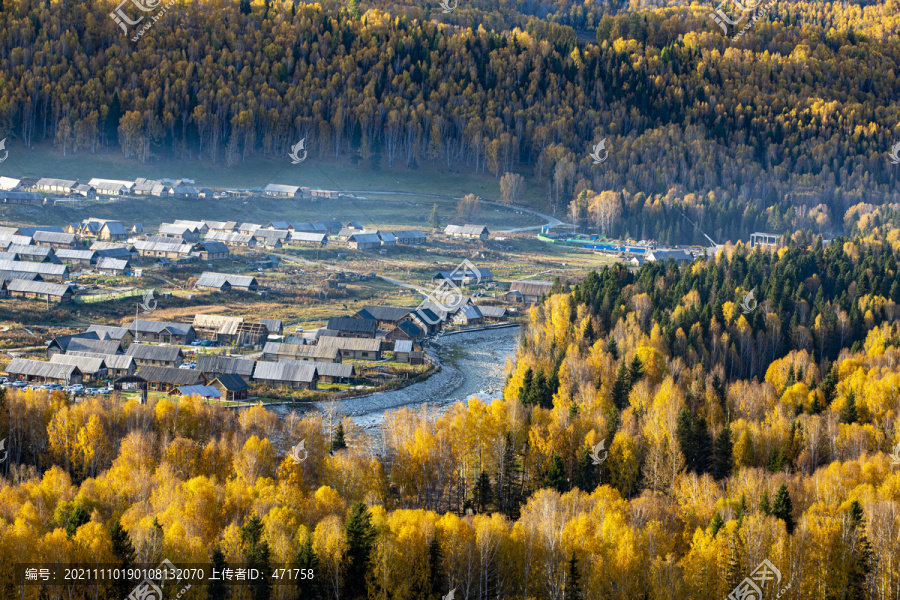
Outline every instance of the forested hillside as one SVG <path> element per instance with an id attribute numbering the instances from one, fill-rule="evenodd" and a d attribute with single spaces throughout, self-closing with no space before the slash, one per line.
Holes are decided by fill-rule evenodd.
<path id="1" fill-rule="evenodd" d="M 10 482 L 0 488 L 0 575 L 3 598 L 72 598 L 59 588 L 32 585 L 13 590 L 11 566 L 18 560 L 110 564 L 152 563 L 283 564 L 316 569 L 315 585 L 231 588 L 232 598 L 439 599 L 453 589 L 464 600 L 586 598 L 668 600 L 723 598 L 765 558 L 780 570 L 786 599 L 895 598 L 899 590 L 900 432 L 898 425 L 900 330 L 897 321 L 897 240 L 843 239 L 826 247 L 798 243 L 774 253 L 737 247 L 721 257 L 684 267 L 646 264 L 635 276 L 617 267 L 595 274 L 569 290 L 565 283 L 533 310 L 502 399 L 455 405 L 439 416 L 426 409 L 391 412 L 377 443 L 346 419 L 339 428 L 317 416 L 281 419 L 259 406 L 239 414 L 195 400 L 162 400 L 148 406 L 93 400 L 71 405 L 45 392 L 8 392 L 1 417 L 9 423 Z M 301 439 L 309 456 L 299 465 L 284 452 Z M 734 306 L 753 288 L 759 301 L 746 313 Z M 196 585 L 183 600 L 219 597 Z M 84 597 L 119 598 L 99 585 Z"/>
<path id="2" fill-rule="evenodd" d="M 63 154 L 116 152 L 148 164 L 163 155 L 236 167 L 250 156 L 281 157 L 302 137 L 312 157 L 383 169 L 424 166 L 500 176 L 507 171 L 527 174 L 560 212 L 580 189 L 623 192 L 624 212 L 607 233 L 653 238 L 666 242 L 705 241 L 672 205 L 683 209 L 704 231 L 720 241 L 742 239 L 754 230 L 840 232 L 848 208 L 864 214 L 885 203 L 898 203 L 897 171 L 886 155 L 900 136 L 897 0 L 872 5 L 804 3 L 780 4 L 737 43 L 724 39 L 705 7 L 630 10 L 590 3 L 571 8 L 526 3 L 493 22 L 473 2 L 446 16 L 436 9 L 294 4 L 289 2 L 177 2 L 134 43 L 108 16 L 115 4 L 4 0 L 0 21 L 0 135 L 27 146 L 53 143 Z M 596 166 L 587 154 L 604 138 L 609 160 Z M 589 33 L 593 43 L 576 44 L 576 30 Z"/>

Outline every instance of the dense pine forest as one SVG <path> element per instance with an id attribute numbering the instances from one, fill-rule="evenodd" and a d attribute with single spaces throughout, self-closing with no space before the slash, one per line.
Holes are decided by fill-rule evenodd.
<path id="1" fill-rule="evenodd" d="M 164 156 L 237 167 L 250 157 L 280 158 L 302 137 L 313 158 L 381 169 L 434 168 L 495 176 L 522 171 L 542 190 L 551 209 L 563 210 L 581 189 L 621 193 L 622 213 L 603 232 L 675 243 L 706 242 L 681 211 L 717 241 L 745 239 L 751 231 L 853 233 L 852 226 L 881 206 L 898 204 L 897 169 L 886 156 L 899 138 L 897 0 L 874 5 L 805 3 L 780 4 L 737 43 L 725 39 L 704 6 L 647 8 L 586 4 L 569 7 L 536 2 L 512 6 L 493 22 L 478 1 L 446 16 L 438 8 L 223 1 L 177 2 L 135 42 L 109 18 L 113 2 L 70 3 L 45 0 L 4 0 L 0 20 L 0 135 L 26 146 L 53 144 L 63 153 L 119 153 L 147 165 Z M 609 159 L 595 166 L 588 152 L 604 138 Z M 892 213 L 872 217 L 877 222 L 892 219 Z"/>
<path id="2" fill-rule="evenodd" d="M 106 564 L 204 563 L 315 568 L 316 580 L 302 586 L 230 587 L 231 598 L 439 599 L 455 588 L 457 599 L 681 599 L 723 598 L 766 558 L 781 571 L 785 599 L 895 598 L 899 590 L 900 476 L 897 361 L 900 356 L 896 239 L 841 239 L 829 244 L 800 237 L 777 251 L 739 247 L 683 267 L 646 263 L 635 275 L 615 265 L 572 285 L 559 281 L 554 292 L 533 308 L 502 398 L 487 402 L 471 400 L 437 415 L 427 408 L 391 412 L 380 436 L 372 437 L 347 420 L 331 424 L 318 415 L 280 419 L 262 407 L 236 413 L 195 400 L 160 400 L 149 405 L 95 399 L 72 405 L 46 391 L 6 392 L 1 416 L 10 432 L 8 480 L 0 490 L 0 584 L 5 598 L 118 598 L 111 584 L 72 590 L 13 585 L 12 565 L 19 560 Z M 184 600 L 224 598 L 219 587 L 194 586 Z M 285 451 L 302 438 L 309 458 L 298 465 Z M 747 291 L 756 290 L 757 303 L 746 302 Z"/>

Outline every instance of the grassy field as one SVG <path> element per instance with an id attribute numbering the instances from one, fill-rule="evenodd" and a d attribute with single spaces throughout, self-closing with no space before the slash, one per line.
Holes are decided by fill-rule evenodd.
<path id="1" fill-rule="evenodd" d="M 20 225 L 50 225 L 61 226 L 90 217 L 122 220 L 129 227 L 135 223 L 142 223 L 149 232 L 163 222 L 170 222 L 176 219 L 199 220 L 207 219 L 257 223 L 265 225 L 274 220 L 312 221 L 334 219 L 344 222 L 359 221 L 366 226 L 388 230 L 413 227 L 428 230 L 426 223 L 433 206 L 437 204 L 441 223 L 458 222 L 456 200 L 413 196 L 377 195 L 360 200 L 334 199 L 313 201 L 255 196 L 248 199 L 219 199 L 210 198 L 186 199 L 149 197 L 136 199 L 108 200 L 87 200 L 75 203 L 63 203 L 49 207 L 18 205 L 0 205 L 0 219 L 5 223 Z M 474 222 L 487 225 L 489 229 L 522 227 L 542 224 L 542 219 L 511 209 L 484 204 Z"/>
<path id="2" fill-rule="evenodd" d="M 84 154 L 64 156 L 48 143 L 29 149 L 13 143 L 7 160 L 0 165 L 0 175 L 12 177 L 53 177 L 86 181 L 94 177 L 133 180 L 138 177 L 152 178 L 191 179 L 199 186 L 249 189 L 275 183 L 346 191 L 383 190 L 457 196 L 473 193 L 485 200 L 500 200 L 499 180 L 491 175 L 462 174 L 437 167 L 380 169 L 358 168 L 349 161 L 321 160 L 311 156 L 300 165 L 292 165 L 287 157 L 278 160 L 254 158 L 231 169 L 205 162 L 163 158 L 151 165 L 122 158 L 118 152 L 94 155 Z M 324 219 L 356 220 L 379 227 L 402 226 L 423 227 L 433 204 L 437 203 L 444 224 L 456 217 L 456 201 L 426 197 L 375 195 L 366 200 L 333 200 L 313 202 L 266 198 L 231 200 L 209 199 L 149 199 L 79 203 L 47 208 L 4 205 L 0 211 L 0 219 L 18 224 L 61 225 L 91 216 L 118 219 L 128 224 L 138 222 L 150 227 L 179 218 L 229 220 L 263 223 L 275 219 L 310 221 Z M 475 221 L 491 226 L 516 227 L 541 224 L 539 220 L 531 216 L 485 206 Z M 545 185 L 532 184 L 526 187 L 523 203 L 539 210 L 546 209 Z"/>

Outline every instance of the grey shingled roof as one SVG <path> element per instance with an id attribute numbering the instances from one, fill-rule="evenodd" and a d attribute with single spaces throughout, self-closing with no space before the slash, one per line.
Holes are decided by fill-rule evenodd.
<path id="1" fill-rule="evenodd" d="M 126 270 L 129 266 L 129 261 L 124 259 L 118 259 L 103 257 L 98 260 L 96 267 L 98 269 L 102 269 L 120 271 Z"/>
<path id="2" fill-rule="evenodd" d="M 480 236 L 482 233 L 487 231 L 486 227 L 482 225 L 477 225 L 468 224 L 464 225 L 448 225 L 445 229 L 445 233 L 452 234 L 459 234 Z"/>
<path id="3" fill-rule="evenodd" d="M 127 355 L 132 356 L 137 360 L 146 360 L 170 362 L 176 362 L 181 355 L 181 351 L 179 347 L 175 346 L 159 346 L 144 344 L 132 344 L 126 352 Z"/>
<path id="4" fill-rule="evenodd" d="M 74 186 L 77 182 L 73 180 L 67 180 L 51 178 L 41 178 L 36 182 L 36 187 L 48 187 L 52 186 L 59 187 L 65 187 L 70 188 Z"/>
<path id="5" fill-rule="evenodd" d="M 222 396 L 220 392 L 215 387 L 204 385 L 192 385 L 188 386 L 180 386 L 177 388 L 178 392 L 184 396 L 199 396 L 203 398 L 221 398 Z"/>
<path id="6" fill-rule="evenodd" d="M 322 336 L 318 341 L 318 347 L 333 348 L 342 350 L 361 351 L 380 351 L 382 342 L 380 339 L 360 338 L 347 338 Z"/>
<path id="7" fill-rule="evenodd" d="M 310 345 L 290 344 L 274 342 L 267 342 L 264 347 L 263 354 L 276 356 L 280 358 L 294 358 L 298 357 L 317 358 L 333 360 L 338 357 L 338 348 L 325 347 L 318 345 Z"/>
<path id="8" fill-rule="evenodd" d="M 351 242 L 369 244 L 367 243 L 381 244 L 381 238 L 376 234 L 368 234 L 358 233 L 351 236 L 348 241 Z"/>
<path id="9" fill-rule="evenodd" d="M 80 355 L 61 354 L 57 353 L 50 357 L 50 362 L 77 366 L 80 371 L 84 374 L 97 374 L 101 369 L 106 369 L 106 365 L 103 359 L 96 357 L 92 357 Z"/>
<path id="10" fill-rule="evenodd" d="M 11 244 L 5 249 L 9 252 L 18 254 L 23 257 L 23 260 L 33 260 L 35 257 L 41 259 L 53 258 L 55 256 L 53 247 L 30 245 Z M 59 263 L 56 259 L 54 262 Z"/>
<path id="11" fill-rule="evenodd" d="M 14 279 L 21 279 L 31 281 L 43 281 L 38 273 L 31 273 L 15 271 L 0 271 L 0 281 L 10 281 Z"/>
<path id="12" fill-rule="evenodd" d="M 327 329 L 331 330 L 358 333 L 370 333 L 374 334 L 377 330 L 377 322 L 373 320 L 348 317 L 331 317 L 328 321 Z"/>
<path id="13" fill-rule="evenodd" d="M 178 386 L 191 385 L 203 385 L 205 380 L 200 372 L 196 370 L 159 366 L 145 366 L 140 369 L 137 374 L 149 382 L 166 384 Z"/>
<path id="14" fill-rule="evenodd" d="M 359 311 L 356 314 L 363 319 L 373 319 L 379 321 L 398 321 L 411 313 L 413 309 L 405 307 L 385 306 L 366 305 Z"/>
<path id="15" fill-rule="evenodd" d="M 258 285 L 254 277 L 249 276 L 221 273 L 207 272 L 203 272 L 198 280 L 196 285 L 203 287 L 209 287 L 220 288 L 224 282 L 228 282 L 233 287 L 239 287 L 248 288 L 254 285 Z"/>
<path id="16" fill-rule="evenodd" d="M 483 316 L 488 317 L 497 318 L 504 317 L 508 315 L 508 309 L 504 307 L 492 306 L 483 306 L 479 305 L 479 309 Z"/>
<path id="17" fill-rule="evenodd" d="M 118 354 L 108 354 L 80 351 L 70 351 L 65 354 L 71 356 L 75 356 L 92 357 L 102 359 L 109 369 L 124 370 L 131 369 L 134 365 L 134 357 L 128 355 Z"/>
<path id="18" fill-rule="evenodd" d="M 216 378 L 208 383 L 212 385 L 217 382 L 223 386 L 227 391 L 234 392 L 248 390 L 250 387 L 242 377 L 236 374 L 221 374 L 214 377 Z"/>
<path id="19" fill-rule="evenodd" d="M 174 252 L 180 254 L 189 254 L 193 249 L 193 244 L 179 242 L 177 238 L 172 238 L 172 242 L 160 241 L 149 241 L 139 240 L 134 242 L 134 247 L 140 251 L 165 252 Z"/>
<path id="20" fill-rule="evenodd" d="M 285 360 L 280 363 L 297 363 L 311 365 L 315 367 L 317 372 L 320 377 L 325 376 L 330 377 L 347 378 L 355 376 L 355 369 L 354 365 L 347 363 L 302 362 L 298 361 Z"/>
<path id="21" fill-rule="evenodd" d="M 425 333 L 414 323 L 410 321 L 404 321 L 398 325 L 397 328 L 403 331 L 411 337 L 419 337 Z"/>
<path id="22" fill-rule="evenodd" d="M 219 241 L 225 243 L 248 244 L 254 241 L 257 234 L 244 234 L 233 232 L 215 232 L 211 231 L 206 234 L 205 239 L 209 241 Z"/>
<path id="23" fill-rule="evenodd" d="M 309 362 L 295 361 L 284 361 L 278 362 L 258 361 L 254 373 L 254 379 L 264 381 L 283 381 L 309 383 L 315 379 L 317 371 L 315 365 Z"/>
<path id="24" fill-rule="evenodd" d="M 200 242 L 200 244 L 203 250 L 210 253 L 218 254 L 223 253 L 228 254 L 231 252 L 228 248 L 224 243 L 217 241 L 212 241 L 204 240 Z"/>
<path id="25" fill-rule="evenodd" d="M 126 248 L 108 248 L 106 249 L 97 249 L 96 253 L 98 257 L 113 258 L 130 258 L 135 254 Z"/>
<path id="26" fill-rule="evenodd" d="M 480 310 L 477 306 L 471 305 L 464 305 L 458 310 L 468 319 L 479 319 L 484 318 Z"/>
<path id="27" fill-rule="evenodd" d="M 6 366 L 6 372 L 12 375 L 21 375 L 55 379 L 64 380 L 70 377 L 80 370 L 75 365 L 55 363 L 19 358 L 15 358 Z"/>
<path id="28" fill-rule="evenodd" d="M 35 241 L 48 243 L 67 244 L 74 244 L 76 240 L 75 234 L 54 232 L 37 230 L 32 237 Z"/>
<path id="29" fill-rule="evenodd" d="M 60 277 L 67 277 L 69 272 L 67 265 L 47 263 L 43 263 L 20 261 L 0 260 L 0 270 L 19 271 L 37 273 L 44 275 Z"/>
<path id="30" fill-rule="evenodd" d="M 129 330 L 127 327 L 96 325 L 90 325 L 87 331 L 90 332 L 96 332 L 100 337 L 102 339 L 121 340 L 129 334 Z"/>
<path id="31" fill-rule="evenodd" d="M 74 351 L 81 352 L 90 352 L 100 354 L 117 354 L 121 353 L 121 344 L 115 340 L 105 340 L 93 339 L 77 338 L 69 341 L 64 352 Z M 87 332 L 96 334 L 96 332 Z"/>
<path id="32" fill-rule="evenodd" d="M 317 243 L 323 243 L 327 242 L 327 235 L 323 233 L 298 232 L 296 231 L 290 234 L 290 241 Z"/>
<path id="33" fill-rule="evenodd" d="M 412 239 L 423 239 L 427 237 L 422 231 L 418 230 L 402 230 L 392 232 L 398 241 Z"/>
<path id="34" fill-rule="evenodd" d="M 518 281 L 510 283 L 510 292 L 518 292 L 525 296 L 531 296 L 540 297 L 550 292 L 552 286 L 552 282 L 526 280 L 528 281 Z"/>
<path id="35" fill-rule="evenodd" d="M 106 221 L 105 225 L 110 234 L 117 235 L 126 235 L 127 232 L 123 224 L 119 221 Z"/>
<path id="36" fill-rule="evenodd" d="M 13 279 L 7 285 L 7 289 L 12 292 L 34 293 L 41 294 L 48 294 L 55 297 L 61 297 L 70 292 L 70 288 L 66 285 L 26 280 L 27 279 Z"/>
<path id="37" fill-rule="evenodd" d="M 394 347 L 394 352 L 404 353 L 408 353 L 412 351 L 413 346 L 413 342 L 410 340 L 396 340 Z"/>
<path id="38" fill-rule="evenodd" d="M 265 189 L 266 192 L 285 193 L 295 194 L 300 189 L 299 186 L 293 186 L 278 184 L 268 184 Z"/>
<path id="39" fill-rule="evenodd" d="M 169 331 L 171 334 L 183 336 L 188 334 L 192 327 L 190 324 L 154 321 L 149 320 L 135 319 L 128 328 L 134 332 L 145 333 L 150 333 L 157 334 L 165 330 Z"/>
<path id="40" fill-rule="evenodd" d="M 97 255 L 97 253 L 91 250 L 60 249 L 58 249 L 55 254 L 61 261 L 65 262 L 68 260 L 87 260 L 91 261 L 95 259 Z"/>
<path id="41" fill-rule="evenodd" d="M 269 319 L 261 318 L 258 323 L 265 325 L 269 333 L 279 333 L 283 331 L 283 323 L 281 319 Z"/>
<path id="42" fill-rule="evenodd" d="M 250 378 L 253 373 L 256 361 L 249 359 L 242 359 L 212 355 L 204 354 L 198 356 L 196 365 L 196 369 L 206 374 L 234 374 Z"/>

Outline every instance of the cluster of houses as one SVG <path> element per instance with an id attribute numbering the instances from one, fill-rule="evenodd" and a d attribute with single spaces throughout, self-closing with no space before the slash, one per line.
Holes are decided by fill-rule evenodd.
<path id="1" fill-rule="evenodd" d="M 133 180 L 124 180 L 93 178 L 86 183 L 75 180 L 52 178 L 38 178 L 28 177 L 20 178 L 0 177 L 0 202 L 46 204 L 55 199 L 50 194 L 69 198 L 78 197 L 92 199 L 104 197 L 111 198 L 127 196 L 150 196 L 172 198 L 196 198 L 238 196 L 259 193 L 275 197 L 317 200 L 321 199 L 338 198 L 346 195 L 338 191 L 315 189 L 307 187 L 275 184 L 249 190 L 228 189 L 215 191 L 206 187 L 197 186 L 193 180 L 185 179 L 174 180 L 170 179 L 157 180 L 140 178 Z"/>
<path id="2" fill-rule="evenodd" d="M 387 232 L 367 229 L 355 221 L 344 223 L 338 220 L 329 220 L 313 222 L 283 221 L 271 221 L 267 225 L 235 222 L 177 220 L 172 223 L 163 223 L 151 241 L 169 243 L 173 240 L 186 244 L 202 240 L 219 242 L 229 247 L 254 247 L 280 248 L 288 244 L 326 245 L 330 237 L 347 243 L 350 248 L 363 250 L 383 246 L 422 244 L 428 240 L 421 230 L 406 230 Z"/>
<path id="3" fill-rule="evenodd" d="M 8 376 L 30 381 L 63 383 L 67 385 L 111 379 L 166 393 L 238 400 L 247 398 L 252 384 L 315 390 L 319 383 L 348 383 L 356 381 L 359 374 L 352 360 L 381 361 L 386 351 L 393 352 L 393 361 L 420 365 L 427 359 L 419 344 L 422 338 L 438 332 L 446 326 L 469 326 L 508 319 L 507 307 L 476 305 L 471 298 L 464 298 L 458 306 L 450 310 L 442 304 L 427 303 L 417 308 L 394 306 L 365 306 L 352 315 L 331 317 L 323 328 L 301 335 L 285 336 L 281 320 L 264 318 L 254 322 L 238 316 L 198 314 L 183 323 L 136 319 L 130 325 L 118 327 L 93 325 L 84 332 L 55 338 L 47 347 L 47 361 L 16 358 L 5 368 Z M 193 368 L 183 368 L 185 356 L 182 346 L 205 344 L 205 339 L 220 345 L 263 346 L 258 359 L 201 354 Z M 197 285 L 221 289 L 225 286 L 254 290 L 254 278 L 216 273 L 204 273 Z M 473 273 L 453 272 L 435 274 L 434 282 L 450 281 L 461 286 L 472 283 Z M 477 269 L 476 279 L 483 282 L 493 280 L 489 269 Z M 534 288 L 531 295 L 547 293 Z M 530 281 L 531 285 L 550 283 Z"/>
<path id="4" fill-rule="evenodd" d="M 159 197 L 180 198 L 203 197 L 212 196 L 213 192 L 208 188 L 196 188 L 192 180 L 151 180 L 139 178 L 133 181 L 94 178 L 85 183 L 74 180 L 54 178 L 16 178 L 2 177 L 0 181 L 0 190 L 15 197 L 24 194 L 44 199 L 48 193 L 68 197 L 77 197 L 88 198 L 150 195 Z"/>
<path id="5" fill-rule="evenodd" d="M 118 275 L 129 274 L 133 255 L 125 246 L 110 241 L 125 233 L 121 223 L 94 220 L 92 224 L 97 241 L 89 248 L 79 246 L 77 234 L 59 227 L 0 227 L 0 297 L 19 297 L 44 299 L 55 302 L 70 302 L 73 294 L 71 286 L 61 283 L 68 280 L 72 268 L 89 268 L 103 274 Z"/>
<path id="6" fill-rule="evenodd" d="M 253 384 L 314 390 L 319 383 L 339 383 L 356 381 L 357 375 L 355 365 L 343 362 L 347 359 L 381 359 L 384 351 L 393 351 L 395 361 L 421 364 L 424 360 L 423 351 L 414 349 L 413 340 L 374 339 L 375 321 L 368 321 L 372 338 L 337 337 L 340 331 L 321 329 L 314 338 L 284 337 L 282 322 L 276 319 L 262 319 L 258 322 L 251 322 L 241 317 L 206 314 L 197 314 L 189 324 L 136 319 L 130 325 L 119 327 L 93 325 L 84 332 L 55 338 L 47 345 L 47 361 L 19 358 L 13 359 L 5 369 L 8 376 L 28 381 L 61 383 L 67 385 L 112 379 L 127 383 L 146 385 L 146 389 L 173 394 L 193 395 L 230 400 L 246 399 Z M 222 344 L 265 344 L 260 360 L 200 353 L 193 368 L 182 368 L 185 358 L 183 347 L 197 341 L 210 340 Z"/>

